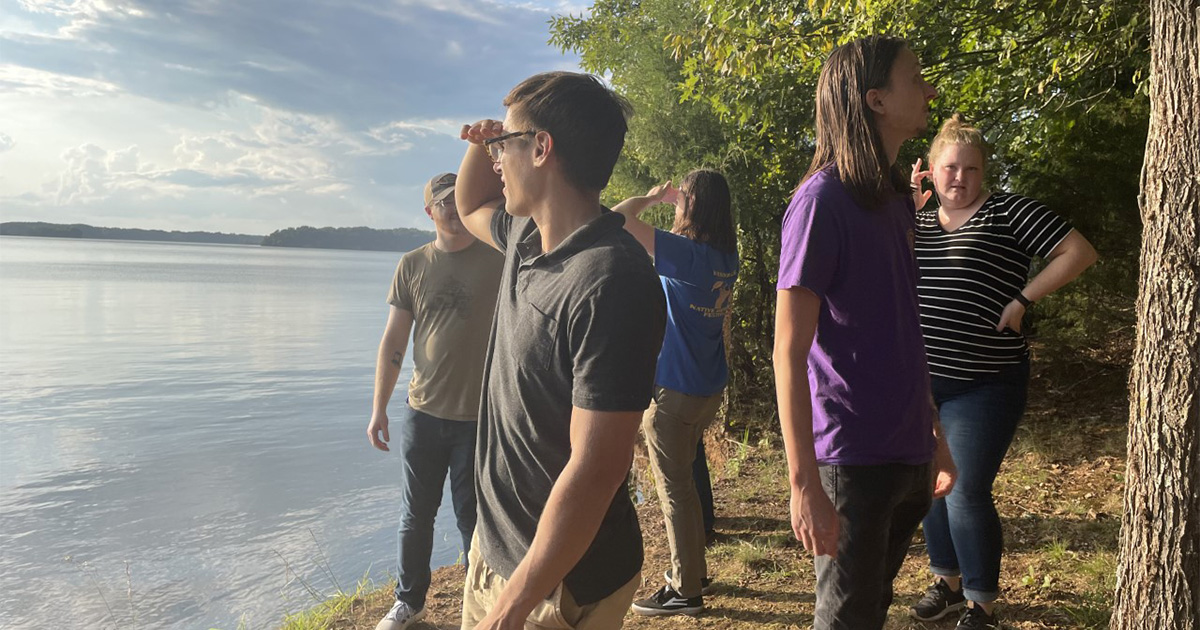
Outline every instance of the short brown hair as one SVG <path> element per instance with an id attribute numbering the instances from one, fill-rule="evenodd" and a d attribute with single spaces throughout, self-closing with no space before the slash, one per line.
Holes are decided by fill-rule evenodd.
<path id="1" fill-rule="evenodd" d="M 530 131 L 545 131 L 551 136 L 566 178 L 574 187 L 587 191 L 598 192 L 606 186 L 622 148 L 628 127 L 627 120 L 632 114 L 632 106 L 593 75 L 560 71 L 537 74 L 523 81 L 511 90 L 502 102 L 520 123 L 531 125 Z"/>
<path id="2" fill-rule="evenodd" d="M 832 166 L 836 168 L 836 174 L 858 204 L 866 208 L 879 207 L 894 193 L 907 194 L 909 183 L 901 171 L 890 164 L 872 111 L 866 103 L 867 91 L 888 87 L 891 69 L 900 53 L 908 46 L 903 39 L 878 35 L 855 40 L 835 49 L 823 65 L 818 81 L 816 95 L 816 147 L 812 162 L 801 183 L 819 171 Z"/>

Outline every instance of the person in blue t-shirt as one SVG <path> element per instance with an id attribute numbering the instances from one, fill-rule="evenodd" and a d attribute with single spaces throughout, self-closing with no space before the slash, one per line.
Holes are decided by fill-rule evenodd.
<path id="1" fill-rule="evenodd" d="M 739 264 L 729 188 L 724 176 L 711 170 L 696 170 L 685 176 L 677 190 L 668 182 L 652 189 L 644 196 L 627 199 L 612 209 L 626 216 L 625 227 L 653 257 L 667 299 L 668 322 L 657 366 L 654 397 L 643 418 L 643 427 L 659 499 L 665 518 L 672 565 L 666 576 L 667 583 L 649 598 L 633 602 L 633 612 L 644 615 L 698 614 L 703 608 L 702 593 L 710 585 L 705 558 L 706 531 L 692 466 L 705 429 L 716 416 L 728 377 L 723 334 Z M 653 228 L 637 216 L 656 203 L 674 203 L 676 211 L 673 227 L 670 232 Z"/>

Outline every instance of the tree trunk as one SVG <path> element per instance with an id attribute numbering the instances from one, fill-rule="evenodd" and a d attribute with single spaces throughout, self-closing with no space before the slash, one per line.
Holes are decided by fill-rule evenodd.
<path id="1" fill-rule="evenodd" d="M 1200 367 L 1200 43 L 1200 0 L 1150 0 L 1152 25 L 1151 54 L 1151 111 L 1140 202 L 1144 231 L 1141 259 L 1137 338 L 1130 381 L 1131 401 L 1127 473 L 1117 584 L 1111 628 L 1118 630 L 1200 630 Z"/>

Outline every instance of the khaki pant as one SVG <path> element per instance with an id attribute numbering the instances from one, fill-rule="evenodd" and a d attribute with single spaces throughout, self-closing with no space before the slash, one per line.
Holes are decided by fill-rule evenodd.
<path id="1" fill-rule="evenodd" d="M 560 583 L 548 599 L 541 601 L 528 617 L 524 626 L 525 630 L 617 630 L 622 627 L 625 614 L 629 610 L 635 592 L 641 582 L 640 573 L 623 586 L 603 600 L 582 606 L 578 605 L 565 585 Z M 462 630 L 474 630 L 495 604 L 508 581 L 487 567 L 478 551 L 479 547 L 477 537 L 472 543 L 468 556 L 468 568 L 463 598 Z"/>
<path id="2" fill-rule="evenodd" d="M 722 395 L 699 397 L 656 386 L 653 402 L 645 412 L 642 424 L 661 507 L 665 520 L 672 565 L 672 588 L 683 597 L 689 598 L 701 595 L 701 581 L 707 574 L 703 517 L 692 471 L 698 443 L 719 409 Z"/>

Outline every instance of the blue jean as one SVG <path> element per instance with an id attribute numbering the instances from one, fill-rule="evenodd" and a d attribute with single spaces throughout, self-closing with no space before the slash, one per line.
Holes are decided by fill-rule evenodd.
<path id="1" fill-rule="evenodd" d="M 417 610 L 423 609 L 431 580 L 430 562 L 434 538 L 434 522 L 441 500 L 447 472 L 450 476 L 452 501 L 465 555 L 469 549 L 476 518 L 476 504 L 474 482 L 474 458 L 477 422 L 440 419 L 405 406 L 405 414 L 391 428 L 392 448 L 397 451 L 402 463 L 400 476 L 401 498 L 398 534 L 398 581 L 394 596 Z"/>
<path id="2" fill-rule="evenodd" d="M 992 494 L 993 484 L 1025 408 L 1029 376 L 1028 360 L 1004 368 L 1001 372 L 968 381 L 936 377 L 932 378 L 932 388 L 950 450 L 958 470 L 958 478 L 954 489 L 948 497 L 935 501 L 923 524 L 931 570 L 936 575 L 948 577 L 961 576 L 965 596 L 972 601 L 986 603 L 994 601 L 998 598 L 1003 537 L 1001 525 Z"/>

